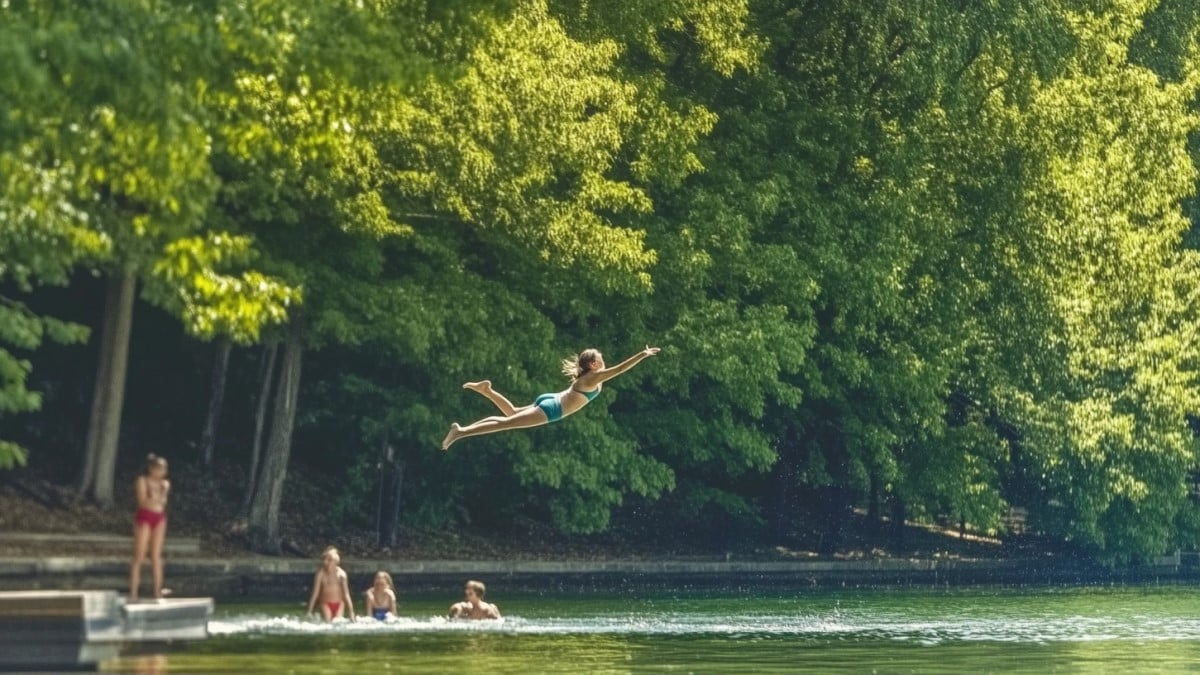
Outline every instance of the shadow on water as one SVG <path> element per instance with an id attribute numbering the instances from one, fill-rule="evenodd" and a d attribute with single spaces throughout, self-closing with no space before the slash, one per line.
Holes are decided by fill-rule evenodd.
<path id="1" fill-rule="evenodd" d="M 499 622 L 449 622 L 440 616 L 448 602 L 423 597 L 402 599 L 402 618 L 392 623 L 367 621 L 324 624 L 304 620 L 299 604 L 223 604 L 210 624 L 211 639 L 148 665 L 133 658 L 106 664 L 106 670 L 153 672 L 438 672 L 486 670 L 507 673 L 568 672 L 918 672 L 1013 671 L 1036 672 L 1122 671 L 1127 672 L 1200 671 L 1200 591 L 1192 586 L 1166 587 L 822 591 L 817 593 L 745 594 L 718 593 L 660 594 L 645 597 L 524 595 L 501 599 L 506 618 Z"/>

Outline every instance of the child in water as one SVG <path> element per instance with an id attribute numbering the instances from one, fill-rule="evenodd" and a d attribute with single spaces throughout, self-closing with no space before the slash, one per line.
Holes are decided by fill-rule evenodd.
<path id="1" fill-rule="evenodd" d="M 495 604 L 487 603 L 484 599 L 486 588 L 484 583 L 476 580 L 468 580 L 464 587 L 464 600 L 452 605 L 449 610 L 449 619 L 470 619 L 474 620 L 495 619 L 501 618 L 498 608 Z"/>
<path id="2" fill-rule="evenodd" d="M 167 527 L 165 508 L 171 484 L 167 478 L 167 460 L 152 453 L 148 455 L 143 473 L 135 482 L 135 493 L 138 507 L 135 516 L 133 528 L 134 544 L 134 554 L 130 569 L 130 585 L 129 602 L 138 601 L 141 567 L 148 553 L 151 561 L 153 580 L 154 598 L 162 598 L 167 591 L 163 589 L 163 569 L 161 555 Z"/>
<path id="3" fill-rule="evenodd" d="M 307 610 L 307 615 L 312 616 L 319 598 L 322 617 L 326 621 L 344 617 L 344 612 L 348 611 L 351 620 L 355 620 L 355 613 L 348 585 L 348 577 L 340 566 L 340 555 L 335 547 L 330 546 L 325 549 L 322 558 L 322 565 L 314 574 L 312 591 Z"/>
<path id="4" fill-rule="evenodd" d="M 365 592 L 366 609 L 376 620 L 383 621 L 394 618 L 397 610 L 397 602 L 392 579 L 387 572 L 381 570 L 376 573 L 372 587 Z"/>

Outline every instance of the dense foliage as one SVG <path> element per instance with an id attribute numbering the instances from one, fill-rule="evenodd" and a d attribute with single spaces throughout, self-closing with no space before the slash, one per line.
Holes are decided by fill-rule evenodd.
<path id="1" fill-rule="evenodd" d="M 402 519 L 424 525 L 529 515 L 571 532 L 598 532 L 630 497 L 659 518 L 758 528 L 779 537 L 838 524 L 855 505 L 877 517 L 943 519 L 998 532 L 1011 506 L 1028 509 L 1031 528 L 1116 561 L 1137 560 L 1200 539 L 1200 505 L 1189 494 L 1199 463 L 1193 421 L 1200 412 L 1200 257 L 1194 248 L 1200 100 L 1200 11 L 1184 0 L 934 2 L 765 0 L 428 2 L 418 0 L 30 3 L 13 0 L 0 12 L 0 374 L 0 465 L 92 466 L 93 440 L 79 456 L 94 371 L 97 397 L 125 380 L 108 347 L 131 340 L 124 462 L 148 450 L 187 458 L 209 395 L 208 340 L 240 345 L 212 379 L 228 421 L 215 442 L 218 460 L 250 465 L 248 513 L 264 550 L 278 549 L 279 490 L 291 462 L 330 472 L 346 491 L 332 507 L 352 519 L 370 517 L 381 449 L 391 445 L 404 469 Z M 590 345 L 617 361 L 648 343 L 663 346 L 662 356 L 624 376 L 568 424 L 466 440 L 443 455 L 436 445 L 450 424 L 492 413 L 460 383 L 485 377 L 518 401 L 558 387 L 557 360 Z M 98 311 L 96 278 L 136 280 L 144 301 L 131 339 Z"/>

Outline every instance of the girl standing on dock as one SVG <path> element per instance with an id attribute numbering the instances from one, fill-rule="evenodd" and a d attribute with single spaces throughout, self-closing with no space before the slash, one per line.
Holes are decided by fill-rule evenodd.
<path id="1" fill-rule="evenodd" d="M 135 515 L 133 531 L 134 537 L 134 555 L 130 570 L 130 585 L 129 602 L 138 601 L 141 567 L 148 553 L 151 561 L 155 598 L 162 598 L 164 593 L 163 584 L 162 550 L 167 526 L 165 509 L 171 484 L 167 478 L 167 460 L 152 453 L 148 456 L 143 474 L 135 481 L 135 491 L 138 507 Z"/>

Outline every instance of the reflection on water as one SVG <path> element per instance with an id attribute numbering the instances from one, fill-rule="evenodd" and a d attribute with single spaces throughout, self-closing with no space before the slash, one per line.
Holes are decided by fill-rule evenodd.
<path id="1" fill-rule="evenodd" d="M 831 670 L 918 672 L 1093 670 L 1148 672 L 1185 669 L 1200 672 L 1200 592 L 1190 586 L 1102 589 L 1081 588 L 1025 590 L 981 589 L 901 591 L 789 592 L 775 596 L 718 594 L 669 597 L 524 596 L 505 599 L 506 619 L 494 622 L 456 622 L 441 618 L 442 601 L 406 600 L 400 611 L 408 616 L 387 624 L 371 620 L 325 624 L 297 618 L 294 606 L 221 605 L 209 628 L 213 638 L 167 657 L 168 672 L 364 672 L 368 671 L 443 672 L 462 669 L 501 672 L 827 672 Z M 137 671 L 135 662 L 117 661 L 109 667 Z"/>

